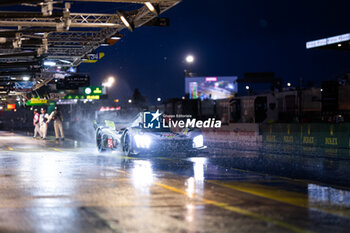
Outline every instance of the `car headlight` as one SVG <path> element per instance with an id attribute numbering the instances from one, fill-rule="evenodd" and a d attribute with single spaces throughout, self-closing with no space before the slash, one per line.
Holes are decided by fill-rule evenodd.
<path id="1" fill-rule="evenodd" d="M 199 135 L 193 138 L 193 147 L 195 148 L 199 148 L 204 146 L 204 142 L 203 135 Z"/>
<path id="2" fill-rule="evenodd" d="M 149 148 L 151 143 L 151 138 L 149 136 L 145 135 L 135 135 L 134 138 L 136 145 L 139 148 Z"/>

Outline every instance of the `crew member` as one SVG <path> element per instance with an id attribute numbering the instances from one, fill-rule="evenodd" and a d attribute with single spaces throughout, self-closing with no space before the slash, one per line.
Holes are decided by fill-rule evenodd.
<path id="1" fill-rule="evenodd" d="M 39 135 L 41 138 L 42 136 L 40 128 L 39 119 L 40 121 L 40 114 L 39 114 L 37 109 L 34 109 L 34 116 L 33 120 L 34 130 L 34 136 L 32 137 L 36 138 L 39 133 Z"/>
<path id="2" fill-rule="evenodd" d="M 54 121 L 54 128 L 56 139 L 56 140 L 60 140 L 59 139 L 61 135 L 61 140 L 64 140 L 64 136 L 62 124 L 63 120 L 63 117 L 61 111 L 57 108 L 59 107 L 55 107 L 55 109 L 51 114 L 49 119 Z"/>
<path id="3" fill-rule="evenodd" d="M 46 113 L 44 108 L 42 108 L 41 111 L 39 123 L 40 125 L 41 135 L 44 140 L 46 140 L 48 125 L 49 119 L 49 115 Z"/>

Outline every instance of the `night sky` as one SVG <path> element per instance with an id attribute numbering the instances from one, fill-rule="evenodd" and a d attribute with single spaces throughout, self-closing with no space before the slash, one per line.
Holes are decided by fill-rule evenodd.
<path id="1" fill-rule="evenodd" d="M 142 94 L 147 97 L 149 102 L 154 102 L 157 97 L 167 98 L 184 96 L 184 71 L 187 67 L 185 60 L 186 55 L 192 53 L 196 58 L 193 71 L 204 76 L 229 76 L 236 75 L 242 79 L 244 72 L 260 72 L 271 71 L 288 82 L 297 85 L 301 77 L 306 81 L 313 81 L 316 85 L 320 85 L 321 81 L 333 78 L 337 75 L 350 71 L 349 62 L 350 52 L 326 50 L 307 50 L 304 45 L 307 41 L 324 38 L 349 32 L 349 18 L 350 1 L 321 0 L 293 1 L 267 1 L 255 0 L 233 1 L 218 1 L 186 0 L 162 15 L 171 19 L 171 26 L 166 28 L 150 27 L 139 28 L 135 32 L 123 31 L 124 38 L 112 47 L 99 49 L 107 54 L 98 64 L 84 64 L 80 66 L 80 72 L 90 73 L 93 84 L 100 85 L 103 79 L 111 75 L 117 77 L 117 85 L 111 90 L 113 98 L 119 98 L 124 101 L 131 96 L 134 88 L 139 88 Z M 238 86 L 241 92 L 245 88 Z"/>

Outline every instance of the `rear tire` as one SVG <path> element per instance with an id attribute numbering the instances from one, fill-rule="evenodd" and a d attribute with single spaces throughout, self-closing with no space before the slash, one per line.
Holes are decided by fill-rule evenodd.
<path id="1" fill-rule="evenodd" d="M 104 146 L 104 136 L 101 131 L 102 130 L 98 130 L 98 132 L 96 134 L 96 142 L 97 148 L 100 153 L 102 153 L 106 152 L 106 148 Z"/>

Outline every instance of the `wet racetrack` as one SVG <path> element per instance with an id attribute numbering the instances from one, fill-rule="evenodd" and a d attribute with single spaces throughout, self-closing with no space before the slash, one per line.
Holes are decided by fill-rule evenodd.
<path id="1" fill-rule="evenodd" d="M 350 191 L 346 175 L 350 169 L 348 158 L 348 151 L 335 151 L 343 156 L 332 157 L 332 151 L 302 150 L 295 151 L 291 148 L 278 149 L 264 147 L 264 150 L 251 148 L 229 148 L 208 152 L 195 157 L 162 154 L 149 156 L 124 157 L 121 153 L 99 154 L 93 145 L 68 139 L 64 142 L 44 141 L 17 134 L 2 132 L 0 136 L 1 151 L 0 156 L 0 232 L 182 232 L 328 232 L 350 232 Z"/>

